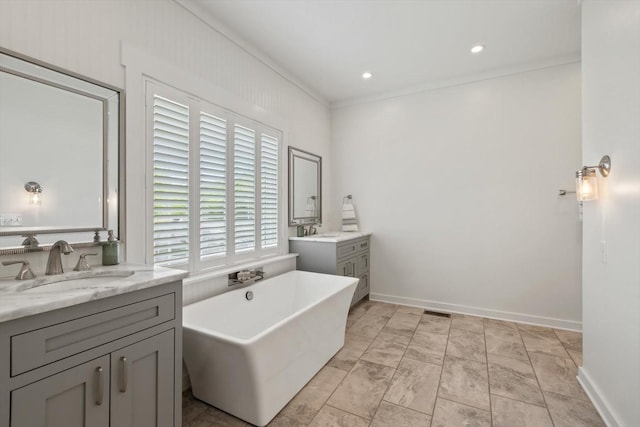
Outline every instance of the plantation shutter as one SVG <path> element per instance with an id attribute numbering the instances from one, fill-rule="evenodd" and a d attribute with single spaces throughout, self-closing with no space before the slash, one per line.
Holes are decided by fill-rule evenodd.
<path id="1" fill-rule="evenodd" d="M 226 218 L 227 214 L 226 157 L 227 120 L 201 112 L 200 121 L 200 251 L 201 259 L 218 256 L 225 256 L 227 248 Z"/>
<path id="2" fill-rule="evenodd" d="M 270 248 L 278 247 L 278 139 L 262 133 L 261 138 L 261 244 L 262 249 Z"/>
<path id="3" fill-rule="evenodd" d="M 235 124 L 234 129 L 234 237 L 236 253 L 255 251 L 256 228 L 256 176 L 255 131 L 251 129 Z"/>
<path id="4" fill-rule="evenodd" d="M 189 258 L 189 147 L 189 107 L 154 94 L 153 99 L 153 241 L 154 264 L 178 264 L 187 263 Z"/>

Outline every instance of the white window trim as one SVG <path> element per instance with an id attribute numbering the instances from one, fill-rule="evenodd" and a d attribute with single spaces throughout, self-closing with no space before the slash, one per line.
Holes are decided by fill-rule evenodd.
<path id="1" fill-rule="evenodd" d="M 153 228 L 152 217 L 153 180 L 151 167 L 154 158 L 148 156 L 153 147 L 139 142 L 147 140 L 149 129 L 145 119 L 145 80 L 153 80 L 169 87 L 180 88 L 180 92 L 197 95 L 200 99 L 281 132 L 278 179 L 280 184 L 278 189 L 279 227 L 279 249 L 273 253 L 259 258 L 255 256 L 235 262 L 231 265 L 238 265 L 250 260 L 266 259 L 288 253 L 288 243 L 286 206 L 287 200 L 286 190 L 287 182 L 285 148 L 288 144 L 289 128 L 287 122 L 277 115 L 251 103 L 180 68 L 155 57 L 127 43 L 122 42 L 121 64 L 125 67 L 126 113 L 126 141 L 132 141 L 126 145 L 126 189 L 125 220 L 127 225 L 125 239 L 125 262 L 153 265 Z M 211 272 L 218 269 L 226 269 L 230 264 L 200 269 L 200 272 Z"/>

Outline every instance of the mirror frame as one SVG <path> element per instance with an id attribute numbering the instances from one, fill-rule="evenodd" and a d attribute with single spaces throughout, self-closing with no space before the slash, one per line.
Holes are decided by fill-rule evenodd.
<path id="1" fill-rule="evenodd" d="M 102 141 L 103 165 L 102 199 L 103 203 L 101 224 L 95 227 L 58 227 L 50 225 L 26 227 L 19 227 L 15 230 L 0 230 L 0 237 L 9 236 L 21 236 L 45 234 L 60 234 L 102 231 L 113 229 L 116 236 L 120 237 L 124 232 L 123 216 L 125 196 L 123 163 L 124 159 L 124 137 L 125 103 L 124 90 L 119 88 L 33 58 L 4 48 L 0 47 L 0 57 L 6 60 L 4 64 L 0 63 L 0 72 L 5 72 L 37 82 L 99 100 L 103 103 L 103 137 Z M 115 206 L 111 209 L 108 204 L 109 190 L 113 183 L 117 184 Z M 117 111 L 117 123 L 109 119 L 109 114 L 115 110 Z M 50 243 L 43 243 L 39 247 L 47 247 Z M 82 239 L 78 241 L 90 242 L 92 239 Z"/>
<path id="2" fill-rule="evenodd" d="M 319 225 L 322 221 L 322 157 L 306 151 L 290 146 L 288 148 L 288 183 L 289 225 L 292 226 L 317 223 Z M 318 164 L 317 183 L 317 192 L 318 196 L 317 211 L 317 215 L 312 217 L 295 217 L 294 206 L 295 197 L 294 162 L 295 158 L 299 158 L 314 162 Z"/>

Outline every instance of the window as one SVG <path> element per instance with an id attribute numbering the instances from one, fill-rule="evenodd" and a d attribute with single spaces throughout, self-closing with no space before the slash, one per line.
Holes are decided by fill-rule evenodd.
<path id="1" fill-rule="evenodd" d="M 147 82 L 147 113 L 153 157 L 153 264 L 182 267 L 195 271 L 280 252 L 280 206 L 279 165 L 281 133 L 264 125 L 233 113 L 199 99 Z"/>

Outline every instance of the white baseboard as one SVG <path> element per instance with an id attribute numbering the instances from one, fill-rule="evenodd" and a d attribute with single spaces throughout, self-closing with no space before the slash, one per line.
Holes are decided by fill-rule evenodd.
<path id="1" fill-rule="evenodd" d="M 609 427 L 619 427 L 623 425 L 618 422 L 612 411 L 610 410 L 610 406 L 607 401 L 599 390 L 583 367 L 579 367 L 577 379 L 605 423 Z"/>
<path id="2" fill-rule="evenodd" d="M 514 322 L 574 331 L 582 331 L 582 322 L 577 321 L 537 316 L 533 315 L 501 311 L 433 301 L 388 295 L 375 293 L 370 293 L 370 299 L 376 301 L 392 303 L 417 307 L 429 310 L 478 316 L 495 319 Z"/>

